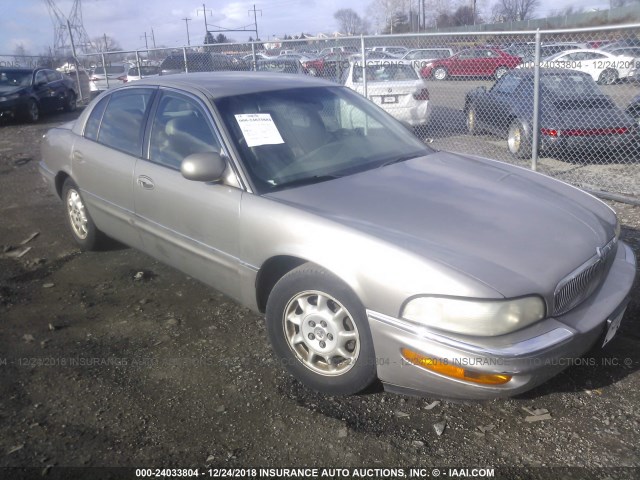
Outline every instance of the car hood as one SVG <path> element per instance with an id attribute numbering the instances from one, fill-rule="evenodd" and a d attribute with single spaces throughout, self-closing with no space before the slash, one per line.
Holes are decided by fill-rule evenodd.
<path id="1" fill-rule="evenodd" d="M 27 88 L 23 86 L 2 86 L 4 87 L 0 87 L 0 96 L 6 96 L 18 93 L 20 93 Z"/>
<path id="2" fill-rule="evenodd" d="M 615 215 L 606 205 L 578 189 L 529 171 L 498 162 L 441 152 L 338 179 L 268 194 L 267 197 L 305 210 L 389 243 L 391 250 L 398 248 L 417 254 L 429 261 L 445 265 L 480 281 L 507 297 L 536 293 L 550 298 L 558 281 L 596 254 L 596 248 L 604 245 L 614 234 Z"/>

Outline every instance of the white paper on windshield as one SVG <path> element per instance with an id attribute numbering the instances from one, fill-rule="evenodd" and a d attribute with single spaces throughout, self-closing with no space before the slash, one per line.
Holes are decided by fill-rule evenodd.
<path id="1" fill-rule="evenodd" d="M 264 145 L 279 144 L 285 143 L 279 132 L 270 114 L 268 113 L 255 114 L 237 114 L 235 117 L 246 141 L 248 147 L 252 147 Z"/>

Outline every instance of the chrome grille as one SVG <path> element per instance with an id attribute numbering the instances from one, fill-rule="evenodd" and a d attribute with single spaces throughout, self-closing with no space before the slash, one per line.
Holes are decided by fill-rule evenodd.
<path id="1" fill-rule="evenodd" d="M 610 264 L 610 260 L 615 256 L 617 238 L 614 238 L 603 247 L 597 250 L 597 254 L 584 264 L 561 280 L 555 290 L 554 297 L 554 305 L 553 314 L 556 316 L 564 314 L 578 305 L 591 295 L 600 284 Z"/>

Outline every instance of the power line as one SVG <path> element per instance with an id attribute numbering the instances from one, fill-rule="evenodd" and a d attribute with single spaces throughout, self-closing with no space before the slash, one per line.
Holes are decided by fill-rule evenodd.
<path id="1" fill-rule="evenodd" d="M 188 44 L 190 47 L 190 42 L 189 29 L 188 22 L 192 19 L 184 17 L 186 18 L 181 19 L 185 21 L 186 28 L 187 34 Z"/>
<path id="2" fill-rule="evenodd" d="M 205 5 L 203 2 L 202 7 L 203 7 L 202 10 L 198 9 L 197 12 L 198 17 L 200 13 L 200 11 L 202 11 L 204 16 L 205 32 L 205 39 L 206 39 L 209 32 L 208 27 L 206 15 L 207 14 L 207 10 Z M 212 10 L 208 10 L 211 14 L 212 14 Z"/>
<path id="3" fill-rule="evenodd" d="M 259 11 L 262 18 L 262 10 L 257 10 L 255 4 L 254 4 L 252 10 L 248 10 L 248 14 L 249 16 L 251 12 L 253 12 L 254 18 L 255 32 L 256 36 L 256 40 L 259 39 L 258 29 L 257 22 L 257 18 L 256 13 Z"/>

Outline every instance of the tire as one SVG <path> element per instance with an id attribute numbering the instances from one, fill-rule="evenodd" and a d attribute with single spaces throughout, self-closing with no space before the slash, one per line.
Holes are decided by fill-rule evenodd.
<path id="1" fill-rule="evenodd" d="M 76 110 L 77 106 L 77 101 L 75 92 L 69 90 L 66 95 L 65 98 L 63 106 L 63 110 L 66 112 L 72 112 Z"/>
<path id="2" fill-rule="evenodd" d="M 80 190 L 74 182 L 68 177 L 63 185 L 62 193 L 62 197 L 64 204 L 69 228 L 74 239 L 81 249 L 86 251 L 97 250 L 103 243 L 106 237 L 102 232 L 97 229 L 86 208 L 83 200 L 80 194 Z"/>
<path id="3" fill-rule="evenodd" d="M 508 70 L 506 67 L 502 66 L 501 66 L 497 68 L 494 73 L 494 78 L 497 80 L 501 78 L 502 76 L 508 72 Z"/>
<path id="4" fill-rule="evenodd" d="M 476 110 L 474 105 L 470 105 L 467 110 L 466 117 L 466 122 L 468 133 L 473 136 L 478 135 L 480 131 L 477 124 L 477 117 Z"/>
<path id="5" fill-rule="evenodd" d="M 307 263 L 289 272 L 278 281 L 268 298 L 266 313 L 268 334 L 276 355 L 296 379 L 313 389 L 331 395 L 350 395 L 364 390 L 376 380 L 376 369 L 374 349 L 365 310 L 358 298 L 344 282 L 319 266 Z"/>
<path id="6" fill-rule="evenodd" d="M 598 83 L 604 85 L 610 85 L 614 83 L 618 80 L 618 72 L 613 69 L 607 69 L 600 73 L 598 80 Z"/>
<path id="7" fill-rule="evenodd" d="M 35 123 L 39 120 L 40 114 L 40 110 L 38 105 L 36 101 L 30 98 L 27 102 L 25 110 L 22 115 L 24 120 L 30 123 Z"/>
<path id="8" fill-rule="evenodd" d="M 523 122 L 517 119 L 514 119 L 509 126 L 507 144 L 510 153 L 515 157 L 521 159 L 530 158 L 532 151 L 532 141 L 529 135 Z"/>
<path id="9" fill-rule="evenodd" d="M 448 74 L 447 70 L 443 67 L 437 67 L 433 72 L 433 77 L 437 80 L 441 80 L 439 81 L 445 80 L 448 78 Z"/>

